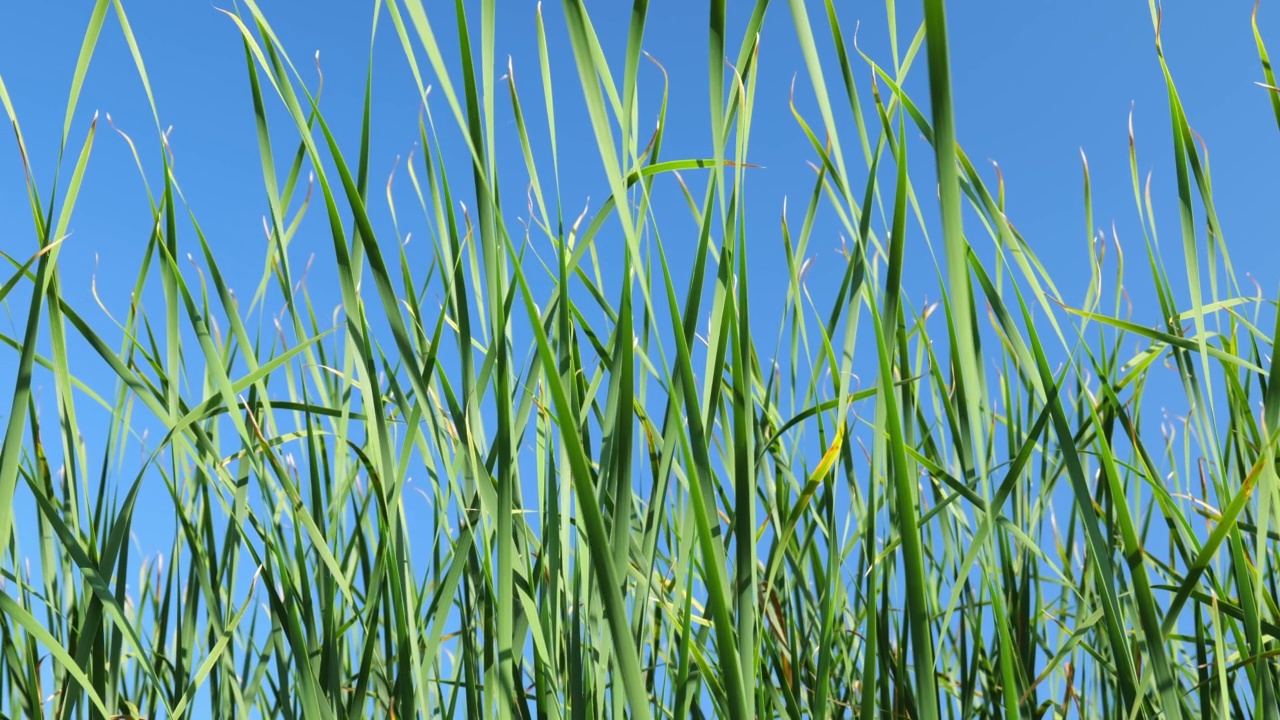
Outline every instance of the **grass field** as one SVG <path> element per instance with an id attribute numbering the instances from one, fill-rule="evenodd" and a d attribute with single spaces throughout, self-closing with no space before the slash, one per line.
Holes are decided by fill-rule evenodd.
<path id="1" fill-rule="evenodd" d="M 148 64 L 127 22 L 127 1 L 94 3 L 66 111 L 60 169 L 26 167 L 32 239 L 6 240 L 0 295 L 18 329 L 1 337 L 14 362 L 0 470 L 0 718 L 714 717 L 1007 718 L 1280 718 L 1280 623 L 1275 296 L 1240 285 L 1225 248 L 1204 156 L 1165 65 L 1177 193 L 1153 200 L 1131 136 L 1132 197 L 1146 239 L 1093 245 L 1089 291 L 1063 294 L 1006 212 L 1003 180 L 975 166 L 956 137 L 943 0 L 923 0 L 925 23 L 884 63 L 860 54 L 828 0 L 758 1 L 738 42 L 727 38 L 724 0 L 708 1 L 711 138 L 695 158 L 665 152 L 667 95 L 640 92 L 641 37 L 664 29 L 636 0 L 622 64 L 611 66 L 582 0 L 562 2 L 575 65 L 551 65 L 541 11 L 527 25 L 543 52 L 516 84 L 493 41 L 497 0 L 454 12 L 420 0 L 379 1 L 377 32 L 396 35 L 425 101 L 417 148 L 394 180 L 418 201 L 389 214 L 425 220 L 430 263 L 410 262 L 399 225 L 372 219 L 393 197 L 369 171 L 370 108 L 324 107 L 309 62 L 292 59 L 253 0 L 224 16 L 239 29 L 251 102 L 234 109 L 256 121 L 269 247 L 255 292 L 234 292 L 181 189 L 162 135 L 128 139 L 145 173 L 153 229 L 136 273 L 134 301 L 122 317 L 66 299 L 58 266 L 87 165 L 106 122 L 74 123 L 81 84 L 101 34 L 123 33 L 144 82 Z M 743 222 L 756 115 L 789 112 L 811 142 L 812 185 L 794 188 L 790 211 L 767 230 Z M 815 114 L 755 101 L 760 23 L 790 24 L 807 62 L 798 82 Z M 805 281 L 818 213 L 837 218 L 848 241 L 839 286 L 812 293 Z M 569 140 L 598 147 L 601 202 L 580 217 L 581 198 L 560 197 L 560 147 Z M 288 247 L 304 219 L 330 236 L 336 314 Z M 748 252 L 785 258 L 781 327 L 755 320 Z M 1122 278 L 1136 266 L 1152 283 L 1163 323 L 1152 328 L 1129 318 Z M 1154 423 L 1149 378 L 1174 367 L 1186 422 Z M 904 265 L 933 253 L 942 299 L 926 304 L 904 293 Z M 555 87 L 580 93 L 594 137 L 559 137 Z M 157 504 L 172 509 L 171 545 L 139 551 L 131 537 Z M 27 163 L 20 114 L 0 80 L 0 99 L 15 131 L 3 155 Z M 359 145 L 342 146 L 327 120 L 339 111 L 364 118 Z M 683 192 L 679 233 L 652 206 L 656 187 Z M 441 54 L 438 14 L 477 62 L 461 67 Z M 1280 124 L 1280 94 L 1255 22 L 1259 62 Z M 1159 252 L 1153 203 L 1181 209 Z M 525 163 L 497 163 L 497 139 L 520 143 Z M 931 154 L 937 173 L 913 178 L 907 152 Z M 928 101 L 902 92 L 907 73 L 927 75 Z M 499 175 L 528 183 L 528 197 L 501 196 Z M 445 162 L 442 133 L 465 144 L 462 163 Z M 497 104 L 511 104 L 516 122 L 494 123 Z M 623 249 L 605 264 L 596 252 L 605 241 Z M 817 48 L 831 43 L 839 62 L 820 63 Z M 1086 170 L 1084 222 L 1094 225 Z"/>

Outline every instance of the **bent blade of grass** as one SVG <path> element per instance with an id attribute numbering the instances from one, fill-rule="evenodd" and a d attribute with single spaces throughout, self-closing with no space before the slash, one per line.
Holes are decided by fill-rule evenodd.
<path id="1" fill-rule="evenodd" d="M 97 119 L 95 115 L 73 171 L 52 235 L 42 234 L 39 240 L 40 248 L 52 247 L 40 255 L 18 366 L 15 375 L 15 384 L 8 422 L 0 455 L 0 547 L 8 546 L 14 522 L 12 498 L 16 489 L 22 441 L 25 431 L 26 408 L 31 396 L 31 379 L 44 304 L 50 301 L 57 302 L 56 263 L 63 244 L 53 240 L 64 236 L 75 204 L 93 144 Z M 69 393 L 70 385 L 65 354 L 55 347 L 51 363 L 60 388 Z M 38 232 L 46 233 L 51 224 L 37 215 L 34 219 Z M 92 53 L 93 45 L 86 40 L 85 52 Z M 12 109 L 6 95 L 6 111 Z M 16 116 L 11 115 L 11 120 L 17 128 Z M 87 65 L 87 58 L 82 58 L 82 63 Z"/>
<path id="2" fill-rule="evenodd" d="M 67 650 L 59 639 L 52 635 L 42 622 L 38 620 L 6 593 L 0 593 L 0 611 L 13 620 L 47 649 L 51 655 L 88 696 L 95 709 L 105 717 L 112 715 L 94 688 L 93 682 Z"/>

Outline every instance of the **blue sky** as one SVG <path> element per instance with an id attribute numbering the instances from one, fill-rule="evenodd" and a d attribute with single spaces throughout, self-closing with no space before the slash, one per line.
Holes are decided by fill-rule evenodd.
<path id="1" fill-rule="evenodd" d="M 1048 267 L 1078 305 L 1088 276 L 1080 151 L 1088 155 L 1094 198 L 1094 231 L 1116 227 L 1132 259 L 1128 277 L 1139 323 L 1156 322 L 1129 178 L 1127 120 L 1132 105 L 1141 172 L 1154 171 L 1153 190 L 1165 257 L 1177 288 L 1185 282 L 1178 243 L 1168 107 L 1147 3 L 1140 0 L 993 0 L 949 4 L 959 141 L 975 162 L 998 161 L 1007 187 L 1009 216 Z M 242 48 L 236 27 L 209 2 L 124 2 L 150 73 L 163 127 L 171 126 L 176 175 L 234 288 L 251 286 L 261 277 L 265 204 Z M 1251 34 L 1249 1 L 1166 3 L 1163 44 L 1193 128 L 1208 142 L 1217 206 L 1237 270 L 1251 272 L 1270 298 L 1280 286 L 1280 253 L 1269 211 L 1279 189 L 1275 159 L 1280 144 Z M 70 144 L 77 147 L 95 110 L 103 114 L 94 153 L 60 263 L 65 294 L 71 304 L 110 327 L 89 291 L 92 278 L 105 305 L 118 317 L 125 311 L 151 217 L 128 146 L 105 125 L 105 115 L 137 142 L 154 185 L 155 131 L 143 91 L 114 17 L 109 17 L 80 102 Z M 798 108 L 814 123 L 817 115 L 786 2 L 775 0 L 764 25 L 751 162 L 764 167 L 750 174 L 754 310 L 769 336 L 756 339 L 771 350 L 777 321 L 768 319 L 786 292 L 778 219 L 786 196 L 795 222 L 811 189 L 812 150 L 785 106 L 794 77 Z M 67 2 L 28 2 L 6 6 L 0 26 L 0 70 L 22 122 L 37 179 L 45 193 L 52 178 L 69 82 L 89 10 Z M 369 45 L 372 2 L 265 2 L 261 3 L 295 62 L 311 80 L 310 55 L 319 49 L 325 80 L 324 108 L 344 147 L 355 152 Z M 644 48 L 667 68 L 672 83 L 666 152 L 668 158 L 708 155 L 708 116 L 704 6 L 690 0 L 653 0 Z M 407 156 L 415 143 L 419 98 L 398 42 L 384 16 L 374 54 L 374 134 L 371 150 L 375 219 L 390 228 L 381 190 L 397 158 Z M 563 195 L 567 215 L 589 201 L 597 208 L 607 195 L 586 119 L 557 2 L 544 7 L 556 73 Z M 23 259 L 35 250 L 15 142 L 0 132 L 0 248 Z M 534 2 L 499 0 L 497 55 L 510 57 L 526 104 L 540 96 L 533 31 Z M 838 2 L 841 22 L 863 50 L 882 64 L 891 64 L 884 4 Z M 330 242 L 321 212 L 315 206 L 294 247 L 296 267 L 316 252 L 310 283 L 321 292 L 333 275 Z M 591 2 L 588 7 L 611 61 L 620 61 L 630 11 L 625 2 Z M 937 296 L 935 271 L 921 251 L 907 268 L 912 300 Z M 505 93 L 498 94 L 498 121 L 508 167 L 522 168 Z M 0 331 L 20 338 L 29 291 L 21 285 L 0 317 Z M 829 212 L 815 232 L 812 253 L 835 260 L 840 228 Z M 439 38 L 457 73 L 452 13 L 427 2 Z M 642 70 L 642 124 L 651 124 L 661 77 L 648 65 Z M 900 3 L 898 25 L 904 49 L 919 23 L 919 3 Z M 5 408 L 17 353 L 0 348 L 0 406 Z M 730 2 L 730 53 L 734 55 L 750 4 Z M 926 67 L 921 56 L 907 84 L 917 103 L 927 103 Z M 1262 8 L 1262 32 L 1280 49 L 1280 9 Z M 833 58 L 819 2 L 808 3 L 825 61 Z M 839 118 L 851 168 L 861 163 L 846 108 Z M 842 263 L 816 263 L 814 287 L 838 279 Z M 293 152 L 291 128 L 277 121 L 277 151 Z M 418 217 L 402 176 L 398 201 L 411 219 Z M 438 94 L 432 102 L 440 127 L 455 131 Z M 917 141 L 912 160 L 927 174 L 933 160 Z M 855 73 L 867 103 L 870 72 L 855 59 Z M 455 143 L 454 173 L 466 173 L 466 155 Z M 90 382 L 104 370 L 87 363 L 82 378 Z M 986 236 L 973 236 L 981 255 L 991 251 Z M 529 112 L 534 136 L 544 137 L 536 112 Z M 189 231 L 182 241 L 187 252 L 199 250 Z M 425 232 L 418 220 L 408 219 L 401 229 Z M 932 197 L 917 187 L 928 214 Z M 285 119 L 269 97 L 276 120 Z"/>

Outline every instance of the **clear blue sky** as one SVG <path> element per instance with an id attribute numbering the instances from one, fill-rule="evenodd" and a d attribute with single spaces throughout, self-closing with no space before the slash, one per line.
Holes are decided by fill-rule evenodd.
<path id="1" fill-rule="evenodd" d="M 1080 149 L 1089 154 L 1097 228 L 1116 226 L 1133 259 L 1129 279 L 1143 325 L 1158 320 L 1140 257 L 1142 235 L 1133 206 L 1127 154 L 1127 116 L 1133 103 L 1141 171 L 1153 170 L 1157 213 L 1171 276 L 1182 286 L 1167 104 L 1147 4 L 1141 0 L 992 0 L 949 3 L 959 140 L 975 163 L 993 158 L 1003 169 L 1011 218 L 1064 288 L 1081 288 L 1070 300 L 1080 302 L 1087 274 Z M 242 49 L 236 27 L 209 2 L 125 1 L 149 70 L 163 126 L 171 126 L 177 177 L 234 287 L 246 287 L 259 279 L 265 250 L 262 221 L 265 205 Z M 1238 269 L 1251 271 L 1271 298 L 1280 286 L 1280 252 L 1269 212 L 1280 188 L 1276 159 L 1280 144 L 1253 44 L 1249 1 L 1195 3 L 1179 0 L 1166 3 L 1163 41 L 1192 125 L 1209 145 L 1217 207 Z M 787 4 L 774 0 L 763 33 L 751 162 L 763 166 L 750 179 L 755 300 L 761 312 L 780 304 L 786 288 L 777 222 L 785 195 L 793 198 L 792 219 L 810 191 L 812 150 L 785 107 L 793 76 L 802 112 L 816 119 Z M 97 255 L 97 291 L 113 314 L 122 316 L 146 240 L 150 213 L 128 148 L 103 122 L 61 262 L 64 292 L 71 303 L 109 328 L 88 290 Z M 37 180 L 46 194 L 52 177 L 67 90 L 89 11 L 85 2 L 13 2 L 0 11 L 0 67 L 26 134 Z M 355 152 L 373 3 L 346 2 L 262 2 L 285 46 L 305 73 L 313 51 L 320 50 L 326 82 L 323 106 L 349 152 Z M 707 156 L 705 4 L 688 0 L 653 0 L 644 48 L 667 67 L 672 83 L 666 157 Z M 95 110 L 107 114 L 138 143 L 150 173 L 156 173 L 153 121 L 119 28 L 110 16 L 85 87 L 70 142 L 77 146 Z M 419 99 L 391 26 L 384 24 L 376 47 L 372 160 L 375 217 L 387 227 L 381 188 L 397 157 L 414 146 Z M 593 143 L 573 142 L 588 132 L 558 3 L 546 2 L 545 11 L 558 78 L 565 212 L 606 198 Z M 0 247 L 24 258 L 35 249 L 15 142 L 0 132 Z M 531 1 L 499 0 L 498 55 L 511 56 L 526 103 L 539 96 Z M 883 4 L 838 2 L 847 32 L 860 22 L 860 48 L 884 64 L 890 62 Z M 320 211 L 314 207 L 294 247 L 297 267 L 314 251 L 313 289 L 333 276 L 329 237 Z M 627 2 L 589 2 L 595 25 L 615 61 L 626 41 Z M 0 326 L 19 338 L 30 290 L 22 285 L 9 299 Z M 820 259 L 839 246 L 838 227 L 828 215 L 811 245 Z M 7 408 L 17 354 L 0 348 L 0 407 Z M 933 266 L 912 263 L 908 285 L 937 297 Z M 904 47 L 919 23 L 919 2 L 902 2 L 898 21 Z M 1280 53 L 1279 5 L 1262 8 L 1262 30 Z M 508 154 L 518 151 L 505 94 L 498 95 L 499 118 Z M 750 3 L 731 1 L 731 48 L 735 51 Z M 921 57 L 908 84 L 917 102 L 927 104 L 926 68 Z M 659 87 L 658 74 L 646 66 L 643 77 L 650 123 Z M 809 2 L 816 34 L 831 59 L 820 2 Z M 446 44 L 453 23 L 451 9 L 431 16 Z M 48 420 L 53 418 L 49 378 L 38 374 Z M 813 279 L 837 277 L 838 263 L 817 263 Z M 277 149 L 293 150 L 288 125 L 278 125 Z M 927 173 L 931 160 L 917 142 L 914 156 Z M 452 128 L 442 102 L 435 101 L 439 124 Z M 857 79 L 866 93 L 869 72 L 856 63 Z M 189 232 L 181 239 L 186 251 L 199 250 Z M 990 241 L 978 234 L 972 241 L 985 254 Z M 846 126 L 846 154 L 854 150 L 852 128 Z M 465 158 L 458 155 L 454 173 L 466 173 Z M 87 365 L 82 379 L 91 382 L 98 371 Z M 407 193 L 400 193 L 402 207 L 415 207 Z M 425 231 L 414 219 L 403 229 Z"/>

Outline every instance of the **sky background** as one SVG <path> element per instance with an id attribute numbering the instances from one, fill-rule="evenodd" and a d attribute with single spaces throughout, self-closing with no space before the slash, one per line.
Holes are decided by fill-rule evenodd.
<path id="1" fill-rule="evenodd" d="M 1141 0 L 992 0 L 948 4 L 958 138 L 973 162 L 998 161 L 1004 177 L 1010 218 L 1076 306 L 1084 298 L 1089 234 L 1114 225 L 1128 252 L 1136 321 L 1152 326 L 1159 318 L 1142 257 L 1142 237 L 1130 183 L 1127 119 L 1132 106 L 1142 175 L 1152 171 L 1156 218 L 1180 306 L 1188 307 L 1177 221 L 1168 107 L 1148 4 Z M 235 26 L 214 2 L 125 0 L 125 6 L 148 68 L 163 127 L 170 127 L 177 178 L 232 287 L 248 295 L 261 277 L 266 244 L 261 222 L 266 206 L 241 41 Z M 1249 1 L 1166 2 L 1163 31 L 1165 51 L 1192 126 L 1208 144 L 1217 209 L 1238 272 L 1250 272 L 1271 299 L 1280 287 L 1280 260 L 1273 210 L 1280 184 L 1278 135 L 1252 36 Z M 111 328 L 90 291 L 91 280 L 108 311 L 123 318 L 150 227 L 150 209 L 128 145 L 105 124 L 105 114 L 137 143 L 153 187 L 158 178 L 154 121 L 113 14 L 108 19 L 73 121 L 69 152 L 77 150 L 95 110 L 104 116 L 60 264 L 64 296 L 102 329 Z M 768 333 L 756 341 L 771 350 L 787 285 L 779 224 L 784 198 L 791 197 L 791 221 L 798 223 L 812 186 L 813 151 L 786 106 L 793 78 L 798 109 L 816 126 L 818 117 L 786 1 L 775 0 L 764 23 L 750 162 L 763 167 L 749 174 L 753 316 Z M 54 1 L 7 4 L 0 13 L 0 72 L 19 114 L 37 180 L 46 198 L 54 173 L 68 87 L 89 13 L 89 4 Z M 372 2 L 271 2 L 260 3 L 296 64 L 312 83 L 311 55 L 319 49 L 325 80 L 322 108 L 347 152 L 356 152 L 371 27 Z M 644 48 L 667 68 L 671 82 L 666 158 L 709 156 L 705 6 L 692 0 L 652 0 Z M 385 17 L 374 49 L 372 205 L 379 228 L 390 230 L 383 189 L 394 164 L 414 148 L 420 99 L 395 33 Z M 597 209 L 607 194 L 574 70 L 558 2 L 543 7 L 557 85 L 562 196 L 567 216 L 588 203 Z M 544 142 L 534 28 L 535 2 L 498 0 L 497 56 L 510 58 L 535 141 Z M 9 132 L 0 135 L 0 248 L 23 260 L 36 250 L 17 149 Z M 295 268 L 316 253 L 309 283 L 318 300 L 336 301 L 331 243 L 321 209 L 315 202 L 293 247 Z M 842 24 L 863 51 L 884 66 L 892 64 L 883 2 L 836 2 Z M 592 20 L 619 75 L 630 9 L 624 2 L 588 2 Z M 936 271 L 915 233 L 905 280 L 913 302 L 938 295 Z M 497 102 L 501 163 L 524 169 L 505 89 Z M 929 223 L 937 216 L 927 184 L 933 161 L 922 141 L 912 145 L 913 177 Z M 428 12 L 457 80 L 451 4 L 427 0 Z M 0 332 L 20 338 L 31 291 L 21 284 L 0 312 Z M 667 181 L 668 245 L 677 249 L 682 226 L 691 247 L 696 229 Z M 828 211 L 813 233 L 811 255 L 836 260 L 841 228 Z M 652 127 L 662 76 L 642 63 L 641 126 Z M 292 154 L 296 136 L 275 98 L 268 98 L 279 160 Z M 402 232 L 426 232 L 403 172 L 397 192 Z M 863 167 L 849 112 L 831 87 L 848 165 Z M 18 353 L 0 347 L 0 408 L 8 409 Z M 919 2 L 899 3 L 899 42 L 904 50 L 920 23 Z M 735 56 L 751 3 L 732 0 L 728 52 Z M 1084 226 L 1081 149 L 1088 155 L 1094 199 L 1094 229 Z M 810 2 L 811 21 L 826 63 L 835 58 L 819 2 Z M 810 278 L 814 288 L 830 288 L 843 270 L 843 262 L 816 262 Z M 922 53 L 906 85 L 916 102 L 927 107 L 927 73 Z M 1280 7 L 1262 7 L 1260 21 L 1264 38 L 1280 49 Z M 455 141 L 447 159 L 456 177 L 468 177 L 466 151 Z M 442 131 L 457 134 L 442 97 L 434 95 L 433 108 Z M 517 172 L 507 206 L 513 216 L 523 214 L 522 179 Z M 854 70 L 868 113 L 870 71 L 855 57 Z M 80 377 L 90 384 L 106 370 L 86 359 Z M 989 256 L 992 242 L 981 232 L 970 237 L 981 255 Z M 52 382 L 38 373 L 36 390 L 51 398 Z M 179 239 L 186 252 L 200 249 L 189 231 Z M 165 544 L 171 529 L 161 524 L 155 542 Z M 157 484 L 153 503 L 170 504 Z"/>

